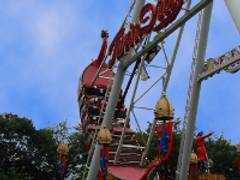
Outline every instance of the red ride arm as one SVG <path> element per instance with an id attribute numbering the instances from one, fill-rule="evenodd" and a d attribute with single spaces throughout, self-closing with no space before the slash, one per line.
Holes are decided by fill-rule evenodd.
<path id="1" fill-rule="evenodd" d="M 105 37 L 104 36 L 101 49 L 98 56 L 97 61 L 96 61 L 99 66 L 103 61 L 106 55 L 107 45 L 108 41 L 107 43 L 108 37 L 109 36 Z"/>

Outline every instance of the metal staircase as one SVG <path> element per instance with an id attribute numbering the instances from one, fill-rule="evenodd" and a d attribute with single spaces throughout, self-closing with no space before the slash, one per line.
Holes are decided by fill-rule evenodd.
<path id="1" fill-rule="evenodd" d="M 106 108 L 106 107 L 110 93 L 110 88 L 108 88 L 105 94 L 104 100 L 103 101 L 104 103 L 101 108 L 100 114 L 98 118 L 98 122 L 97 125 L 100 126 L 101 124 L 102 116 L 103 118 Z M 98 130 L 96 127 L 94 134 L 91 145 L 88 155 L 87 161 L 87 165 L 88 165 L 92 157 L 94 150 L 96 140 L 98 131 Z"/>
<path id="2" fill-rule="evenodd" d="M 94 132 L 94 133 L 91 144 L 90 148 L 88 152 L 87 162 L 86 163 L 86 167 L 83 177 L 86 178 L 89 165 L 90 161 L 91 161 L 95 146 L 97 135 L 99 129 L 97 127 Z M 104 103 L 101 108 L 100 112 L 100 116 L 99 114 L 97 124 L 99 127 L 101 124 L 101 122 L 105 112 L 107 103 L 108 101 L 108 99 L 110 95 L 110 88 L 108 88 L 106 92 L 103 100 L 102 100 Z M 98 98 L 97 96 L 96 98 Z"/>
<path id="3" fill-rule="evenodd" d="M 122 128 L 118 130 L 114 130 L 113 128 L 113 140 L 110 146 L 110 148 L 109 155 L 110 153 L 109 160 L 109 164 L 111 165 L 130 166 L 134 166 L 139 167 L 140 162 L 143 149 L 144 148 L 140 146 L 133 135 L 134 135 L 134 132 L 129 129 L 126 130 L 124 138 L 122 148 L 121 146 L 121 151 L 119 155 L 118 161 L 115 165 L 114 160 L 119 143 L 121 136 L 121 132 Z"/>
<path id="4" fill-rule="evenodd" d="M 112 130 L 111 128 L 112 136 L 112 142 L 109 148 L 109 166 L 123 166 L 140 167 L 140 162 L 142 154 L 144 148 L 140 146 L 136 139 L 134 135 L 134 131 L 127 126 L 125 129 L 125 134 L 123 138 L 123 142 L 119 156 L 119 160 L 116 164 L 114 161 L 114 158 L 116 154 L 117 150 L 122 134 L 124 128 L 124 124 L 126 120 L 125 118 L 119 118 L 113 117 L 112 124 Z M 104 97 L 100 97 L 90 96 L 87 100 L 85 95 L 82 95 L 81 101 L 85 103 L 84 106 L 81 106 L 82 108 L 84 107 L 86 112 L 89 113 L 88 109 L 92 107 L 91 102 L 96 106 L 101 107 L 99 115 L 95 116 L 93 121 L 93 117 L 90 117 L 90 122 L 85 126 L 85 130 L 87 137 L 91 140 L 87 143 L 89 144 L 89 148 L 86 166 L 83 177 L 86 178 L 89 167 L 90 162 L 92 158 L 96 143 L 97 139 L 97 135 L 102 123 L 104 115 L 106 111 L 106 108 L 110 94 L 111 88 L 107 88 Z M 119 106 L 116 110 L 117 111 L 119 110 Z M 120 98 L 119 101 L 120 103 Z M 97 116 L 97 121 L 96 119 Z"/>

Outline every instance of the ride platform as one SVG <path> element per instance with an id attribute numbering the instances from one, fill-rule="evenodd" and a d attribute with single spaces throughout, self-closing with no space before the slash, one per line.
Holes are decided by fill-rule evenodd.
<path id="1" fill-rule="evenodd" d="M 108 179 L 114 180 L 118 179 L 125 180 L 140 180 L 145 174 L 146 168 L 130 167 L 114 166 L 110 166 L 108 172 L 109 170 L 109 176 L 110 178 Z"/>

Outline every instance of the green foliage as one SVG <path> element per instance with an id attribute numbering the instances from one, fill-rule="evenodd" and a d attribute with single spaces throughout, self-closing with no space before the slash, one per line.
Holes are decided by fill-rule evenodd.
<path id="1" fill-rule="evenodd" d="M 26 118 L 22 118 L 12 114 L 0 115 L 0 180 L 19 180 L 27 178 L 39 179 L 57 179 L 57 165 L 58 163 L 57 146 L 60 142 L 68 143 L 69 147 L 68 166 L 66 177 L 66 179 L 74 179 L 79 180 L 83 179 L 88 151 L 85 146 L 85 138 L 83 132 L 79 127 L 75 128 L 75 131 L 70 133 L 66 121 L 60 123 L 53 129 L 40 129 L 38 130 L 33 126 L 32 121 Z M 221 136 L 216 139 L 210 139 L 206 142 L 206 146 L 209 158 L 212 159 L 214 163 L 211 172 L 214 173 L 224 174 L 229 179 L 240 179 L 239 171 L 237 168 L 237 162 L 240 158 L 240 154 L 234 145 L 232 144 L 222 136 Z M 167 163 L 167 168 L 173 177 L 177 166 L 178 154 L 182 131 L 175 129 L 173 149 L 169 160 Z M 157 143 L 157 138 L 154 136 L 147 158 L 149 163 L 158 156 Z M 140 133 L 135 133 L 136 138 L 141 145 L 144 145 Z M 143 135 L 145 141 L 149 135 L 149 127 Z"/>
<path id="2" fill-rule="evenodd" d="M 67 122 L 66 120 L 62 122 L 61 122 L 53 129 L 54 133 L 54 138 L 57 143 L 57 144 L 62 143 L 66 143 L 68 142 L 69 134 L 69 129 L 71 129 L 67 127 Z"/>
<path id="3" fill-rule="evenodd" d="M 228 179 L 232 179 L 236 177 L 238 178 L 236 179 L 240 179 L 240 175 L 238 170 L 237 167 L 237 160 L 239 160 L 240 158 L 240 154 L 237 150 L 235 146 L 231 145 L 229 141 L 227 140 L 222 136 L 221 136 L 215 140 L 211 139 L 210 139 L 206 142 L 206 146 L 208 153 L 209 158 L 213 160 L 214 164 L 210 171 L 213 173 L 220 173 L 225 174 L 226 177 L 228 177 Z"/>
<path id="4" fill-rule="evenodd" d="M 0 116 L 0 179 L 24 179 L 21 177 L 32 177 L 35 179 L 51 179 L 56 176 L 56 167 L 57 159 L 56 148 L 56 144 L 53 138 L 53 133 L 51 129 L 46 129 L 36 130 L 32 123 L 29 119 L 25 118 L 21 118 L 16 115 L 10 114 L 5 114 Z"/>
<path id="5" fill-rule="evenodd" d="M 20 180 L 24 179 L 24 176 L 16 171 L 16 169 L 12 167 L 12 168 L 9 169 L 9 173 L 6 175 L 0 168 L 0 179 L 3 180 Z"/>
<path id="6" fill-rule="evenodd" d="M 79 180 L 83 179 L 83 175 L 85 170 L 85 166 L 87 157 L 87 150 L 84 144 L 84 136 L 81 129 L 79 127 L 75 127 L 75 132 L 70 135 L 69 138 L 69 162 L 67 176 L 70 179 L 74 179 Z"/>
<path id="7" fill-rule="evenodd" d="M 22 118 L 9 113 L 8 114 L 0 115 L 0 180 L 21 180 L 27 178 L 39 180 L 46 179 L 59 179 L 57 168 L 59 161 L 57 151 L 57 147 L 59 143 L 67 143 L 69 147 L 68 165 L 67 174 L 68 179 L 82 179 L 82 177 L 85 167 L 87 152 L 84 145 L 84 137 L 80 128 L 75 128 L 75 131 L 70 134 L 66 121 L 60 122 L 54 129 L 47 128 L 38 130 L 33 126 L 32 121 L 26 118 Z"/>

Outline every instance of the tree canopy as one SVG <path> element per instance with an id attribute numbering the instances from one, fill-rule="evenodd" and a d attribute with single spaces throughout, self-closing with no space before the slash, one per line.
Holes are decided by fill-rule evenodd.
<path id="1" fill-rule="evenodd" d="M 22 177 L 27 177 L 37 179 L 42 179 L 43 176 L 49 179 L 56 177 L 56 172 L 55 170 L 57 161 L 56 146 L 57 146 L 53 138 L 53 131 L 50 129 L 42 129 L 38 130 L 33 126 L 32 121 L 26 118 L 21 118 L 16 115 L 10 114 L 0 115 L 0 171 L 1 175 L 0 179 L 10 179 L 13 173 L 17 175 L 16 178 L 22 179 Z"/>
<path id="2" fill-rule="evenodd" d="M 43 179 L 49 180 L 54 179 L 59 179 L 58 170 L 59 158 L 57 152 L 57 148 L 58 144 L 63 142 L 68 144 L 69 149 L 68 160 L 67 162 L 68 166 L 66 173 L 65 179 L 70 180 L 79 180 L 83 179 L 83 175 L 86 170 L 86 161 L 88 152 L 84 144 L 84 136 L 79 124 L 73 131 L 68 127 L 66 121 L 61 122 L 54 128 L 36 129 L 30 119 L 29 119 L 9 113 L 0 115 L 0 180 L 10 180 L 34 179 L 38 180 Z M 235 146 L 231 144 L 231 142 L 225 139 L 223 135 L 216 138 L 209 138 L 206 142 L 206 146 L 209 158 L 213 161 L 213 165 L 210 170 L 213 173 L 224 174 L 229 179 L 240 179 L 239 171 L 237 168 L 237 161 L 240 160 L 240 154 Z M 167 166 L 170 174 L 175 175 L 177 164 L 179 147 L 182 133 L 179 129 L 175 129 L 173 149 L 169 160 Z M 157 145 L 157 138 L 154 136 L 148 156 L 148 161 L 151 162 L 154 158 L 158 156 Z M 140 133 L 136 133 L 135 135 L 141 145 L 143 145 Z M 147 139 L 149 128 L 143 133 L 144 139 Z"/>
<path id="3" fill-rule="evenodd" d="M 82 173 L 85 166 L 87 152 L 84 148 L 84 138 L 81 131 L 78 127 L 72 132 L 65 121 L 61 121 L 55 128 L 36 129 L 30 119 L 22 117 L 9 113 L 0 115 L 0 180 L 12 180 L 33 179 L 40 180 L 44 179 L 48 180 L 55 179 L 60 179 L 58 171 L 59 158 L 57 152 L 58 143 L 67 143 L 69 146 L 68 167 L 66 175 L 66 178 L 75 179 L 82 179 Z"/>

